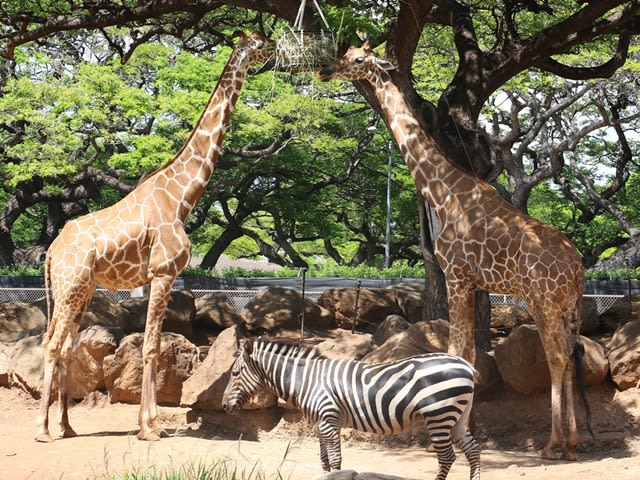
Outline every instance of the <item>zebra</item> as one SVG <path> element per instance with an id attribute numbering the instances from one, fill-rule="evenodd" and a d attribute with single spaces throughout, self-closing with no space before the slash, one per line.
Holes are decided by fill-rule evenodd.
<path id="1" fill-rule="evenodd" d="M 480 446 L 467 427 L 473 401 L 475 370 L 472 365 L 462 358 L 444 353 L 430 353 L 382 364 L 370 364 L 354 361 L 328 359 L 315 348 L 287 342 L 258 338 L 241 340 L 222 399 L 223 408 L 229 414 L 237 414 L 258 389 L 265 388 L 301 411 L 303 417 L 313 424 L 318 424 L 321 462 L 324 471 L 340 470 L 342 461 L 340 439 L 340 427 L 350 427 L 360 431 L 386 435 L 400 433 L 421 421 L 425 424 L 438 457 L 439 469 L 435 480 L 445 480 L 455 459 L 452 441 L 461 449 L 469 462 L 471 480 L 480 480 Z"/>

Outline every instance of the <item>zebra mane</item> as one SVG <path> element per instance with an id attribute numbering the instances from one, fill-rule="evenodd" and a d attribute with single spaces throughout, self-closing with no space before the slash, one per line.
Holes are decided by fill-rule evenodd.
<path id="1" fill-rule="evenodd" d="M 304 345 L 290 341 L 265 339 L 265 338 L 260 337 L 254 340 L 253 346 L 254 350 L 266 350 L 279 355 L 289 355 L 309 359 L 315 358 L 320 359 L 327 358 L 315 347 Z"/>

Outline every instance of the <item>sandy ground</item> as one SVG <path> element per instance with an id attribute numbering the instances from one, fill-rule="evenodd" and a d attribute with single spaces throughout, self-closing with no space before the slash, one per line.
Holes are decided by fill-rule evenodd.
<path id="1" fill-rule="evenodd" d="M 56 479 L 119 478 L 128 473 L 165 472 L 187 466 L 216 464 L 230 472 L 236 471 L 238 479 L 275 479 L 308 480 L 321 474 L 317 441 L 309 430 L 300 436 L 301 426 L 278 426 L 274 431 L 261 433 L 256 441 L 220 437 L 214 428 L 191 429 L 187 424 L 187 408 L 161 407 L 161 419 L 170 436 L 158 442 L 140 442 L 135 438 L 138 405 L 110 404 L 104 396 L 74 405 L 70 411 L 71 423 L 80 436 L 42 445 L 33 440 L 38 405 L 36 401 L 16 389 L 0 388 L 0 479 Z M 476 435 L 483 445 L 482 476 L 484 480 L 524 479 L 528 480 L 595 479 L 631 480 L 640 478 L 640 391 L 617 392 L 610 386 L 589 390 L 596 440 L 591 440 L 585 431 L 578 462 L 548 461 L 539 459 L 538 450 L 548 435 L 548 393 L 530 396 L 510 395 L 476 401 Z M 417 439 L 365 441 L 354 433 L 343 440 L 343 467 L 361 472 L 375 472 L 400 478 L 435 478 L 437 463 L 435 455 L 417 444 Z M 448 478 L 452 480 L 469 479 L 467 460 L 460 454 Z M 55 421 L 51 433 L 56 432 Z"/>

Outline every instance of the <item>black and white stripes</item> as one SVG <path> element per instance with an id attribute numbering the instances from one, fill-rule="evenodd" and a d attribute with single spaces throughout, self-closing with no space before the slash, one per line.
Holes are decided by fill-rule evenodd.
<path id="1" fill-rule="evenodd" d="M 371 364 L 342 360 L 332 360 L 322 356 L 316 349 L 293 344 L 262 339 L 244 340 L 232 369 L 231 376 L 223 397 L 224 408 L 229 413 L 238 413 L 246 401 L 261 387 L 269 390 L 279 397 L 299 408 L 307 419 L 319 425 L 321 459 L 324 470 L 341 469 L 340 427 L 351 427 L 361 431 L 382 434 L 399 433 L 420 422 L 426 425 L 438 455 L 439 471 L 436 480 L 444 480 L 455 458 L 452 441 L 462 450 L 471 465 L 471 480 L 480 479 L 480 447 L 466 427 L 472 406 L 474 387 L 474 369 L 469 363 L 458 357 L 442 353 L 426 354 L 384 364 Z"/>

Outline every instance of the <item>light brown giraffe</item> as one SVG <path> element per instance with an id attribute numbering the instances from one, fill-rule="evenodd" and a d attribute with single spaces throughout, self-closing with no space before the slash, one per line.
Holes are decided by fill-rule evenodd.
<path id="1" fill-rule="evenodd" d="M 206 187 L 220 154 L 224 132 L 250 66 L 268 60 L 275 52 L 275 43 L 257 33 L 249 35 L 242 34 L 221 74 L 205 109 L 186 143 L 172 160 L 142 181 L 133 191 L 112 206 L 68 222 L 48 249 L 45 265 L 45 282 L 51 286 L 55 302 L 53 313 L 44 341 L 44 383 L 35 439 L 44 442 L 52 441 L 48 428 L 48 417 L 54 374 L 57 368 L 58 377 L 60 420 L 59 438 L 76 436 L 69 422 L 67 408 L 67 369 L 70 355 L 83 313 L 91 299 L 97 285 L 112 290 L 150 284 L 148 309 L 143 346 L 143 371 L 138 440 L 158 440 L 163 432 L 157 421 L 156 376 L 163 318 L 174 281 L 186 266 L 190 256 L 190 243 L 184 229 L 184 222 Z"/>
<path id="2" fill-rule="evenodd" d="M 373 53 L 366 42 L 361 48 L 352 48 L 340 59 L 319 72 L 320 79 L 365 80 L 371 84 L 381 105 L 384 118 L 396 141 L 419 191 L 442 223 L 442 230 L 433 245 L 438 262 L 445 274 L 451 325 L 449 351 L 473 362 L 475 358 L 474 333 L 473 328 L 476 290 L 516 295 L 524 299 L 539 331 L 551 376 L 552 425 L 550 439 L 541 454 L 546 458 L 556 458 L 555 450 L 564 446 L 563 458 L 575 460 L 578 440 L 573 399 L 573 364 L 570 360 L 573 342 L 570 326 L 572 319 L 580 323 L 584 282 L 581 258 L 573 244 L 558 230 L 529 217 L 504 200 L 491 185 L 461 169 L 445 155 L 434 140 L 424 132 L 414 113 L 388 72 L 393 66 Z M 568 434 L 565 445 L 563 430 L 562 399 L 563 389 L 566 396 L 566 412 L 568 419 Z"/>

